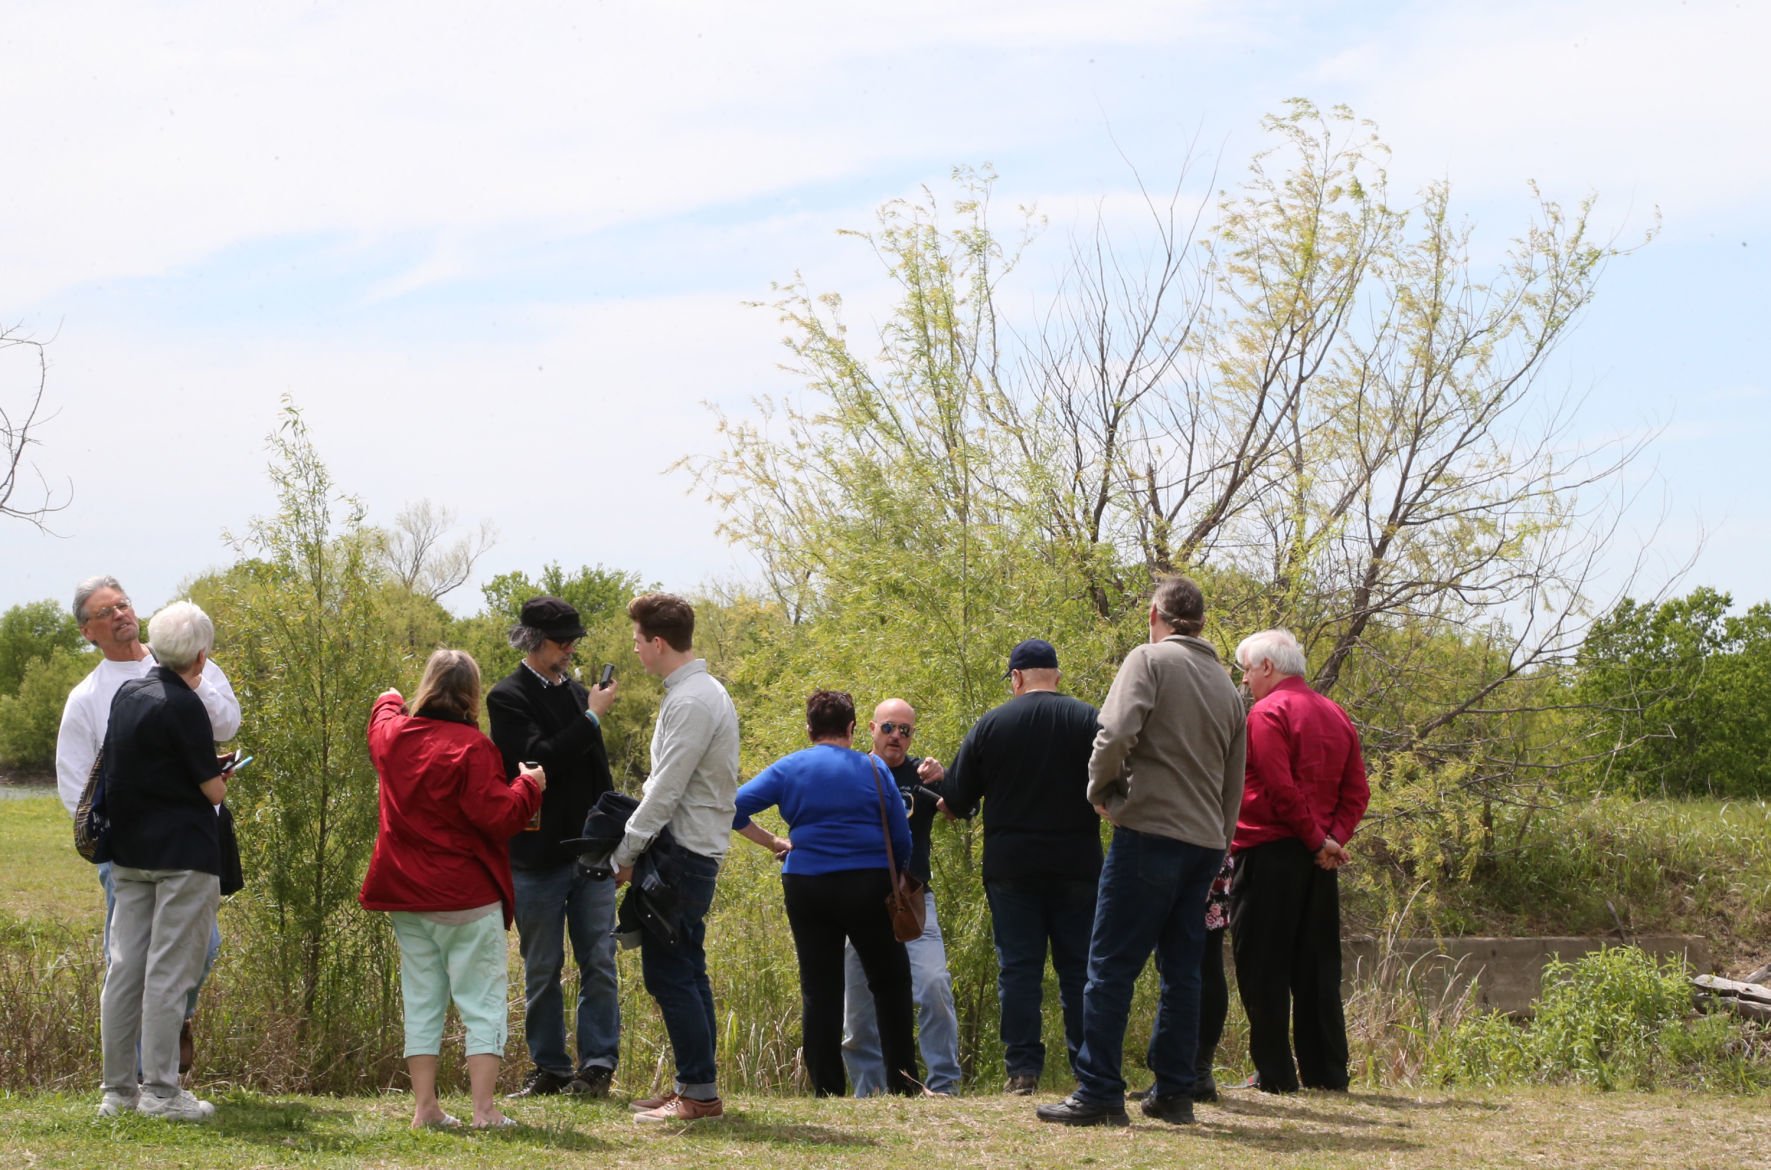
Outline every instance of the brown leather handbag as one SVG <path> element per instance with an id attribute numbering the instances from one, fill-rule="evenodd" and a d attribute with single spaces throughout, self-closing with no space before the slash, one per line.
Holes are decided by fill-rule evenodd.
<path id="1" fill-rule="evenodd" d="M 887 818 L 884 788 L 877 759 L 870 754 L 868 758 L 873 770 L 892 887 L 885 900 L 896 940 L 907 943 L 921 936 L 926 926 L 926 901 L 924 884 L 897 867 Z"/>

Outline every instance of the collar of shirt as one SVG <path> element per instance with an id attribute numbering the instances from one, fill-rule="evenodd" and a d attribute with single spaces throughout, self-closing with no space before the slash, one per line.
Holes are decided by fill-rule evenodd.
<path id="1" fill-rule="evenodd" d="M 541 682 L 543 686 L 548 688 L 565 685 L 567 678 L 563 673 L 557 680 L 549 680 L 524 659 L 520 663 L 525 668 Z"/>
<path id="2" fill-rule="evenodd" d="M 707 672 L 707 666 L 704 659 L 697 658 L 679 667 L 663 680 L 666 690 L 673 689 L 694 675 Z"/>

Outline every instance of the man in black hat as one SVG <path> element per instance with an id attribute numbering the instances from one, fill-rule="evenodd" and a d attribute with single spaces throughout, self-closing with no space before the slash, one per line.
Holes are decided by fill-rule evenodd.
<path id="1" fill-rule="evenodd" d="M 999 970 L 1000 1031 L 1005 1047 L 1005 1092 L 1028 1096 L 1037 1088 L 1043 1069 L 1042 988 L 1048 943 L 1059 986 L 1069 1058 L 1073 1070 L 1083 1034 L 1083 997 L 1101 857 L 1099 820 L 1087 798 L 1087 768 L 1097 728 L 1097 710 L 1083 701 L 1057 693 L 1061 676 L 1055 649 L 1045 640 L 1029 639 L 1013 648 L 1006 675 L 1015 698 L 985 714 L 969 732 L 946 778 L 943 807 L 950 815 L 969 816 L 983 801 L 983 880 L 992 915 Z"/>
<path id="2" fill-rule="evenodd" d="M 559 598 L 543 596 L 526 602 L 508 641 L 525 656 L 516 668 L 486 695 L 492 738 L 502 754 L 507 775 L 514 776 L 521 761 L 541 763 L 550 781 L 537 820 L 510 841 L 510 853 L 516 900 L 515 915 L 525 973 L 525 1040 L 535 1067 L 516 1097 L 567 1093 L 606 1097 L 618 1059 L 620 1020 L 614 937 L 616 886 L 610 878 L 591 878 L 561 841 L 579 836 L 591 805 L 613 786 L 599 720 L 615 701 L 615 683 L 590 691 L 568 674 L 576 643 L 586 632 L 574 607 Z M 567 1050 L 561 978 L 567 934 L 581 975 L 576 1014 L 576 1061 Z"/>

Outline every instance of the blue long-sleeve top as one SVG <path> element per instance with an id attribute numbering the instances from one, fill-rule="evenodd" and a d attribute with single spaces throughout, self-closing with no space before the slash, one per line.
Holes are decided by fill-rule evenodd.
<path id="1" fill-rule="evenodd" d="M 889 770 L 864 753 L 832 745 L 814 745 L 776 761 L 737 789 L 734 831 L 750 825 L 753 814 L 775 805 L 788 825 L 792 847 L 783 868 L 786 873 L 807 876 L 846 870 L 888 867 L 880 817 L 881 800 L 873 769 L 878 768 L 894 856 L 900 869 L 910 864 L 911 840 L 905 808 Z"/>

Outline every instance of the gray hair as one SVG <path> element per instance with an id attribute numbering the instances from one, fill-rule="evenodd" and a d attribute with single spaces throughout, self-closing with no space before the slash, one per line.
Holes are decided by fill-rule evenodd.
<path id="1" fill-rule="evenodd" d="M 159 664 L 181 673 L 193 666 L 199 655 L 213 650 L 214 624 L 203 610 L 191 601 L 177 601 L 167 605 L 150 618 L 148 626 L 150 648 Z"/>
<path id="2" fill-rule="evenodd" d="M 1242 640 L 1236 648 L 1235 655 L 1238 665 L 1246 668 L 1258 665 L 1263 660 L 1270 662 L 1278 673 L 1290 676 L 1302 676 L 1307 668 L 1305 654 L 1294 635 L 1286 629 L 1270 629 L 1255 633 Z"/>
<path id="3" fill-rule="evenodd" d="M 508 644 L 514 649 L 526 655 L 538 649 L 547 637 L 540 629 L 520 624 L 511 626 L 507 635 Z"/>
<path id="4" fill-rule="evenodd" d="M 98 575 L 86 579 L 77 586 L 74 595 L 72 608 L 77 624 L 84 625 L 88 619 L 84 608 L 92 595 L 101 589 L 108 588 L 122 592 L 126 592 L 114 576 L 106 575 Z"/>

